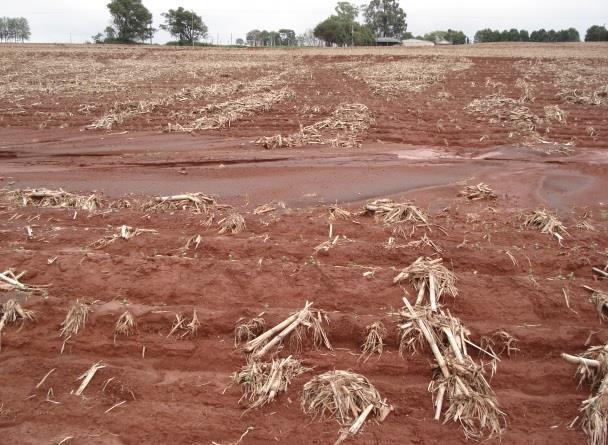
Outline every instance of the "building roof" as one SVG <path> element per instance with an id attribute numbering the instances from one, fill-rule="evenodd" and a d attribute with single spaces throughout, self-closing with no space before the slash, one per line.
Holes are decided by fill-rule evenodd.
<path id="1" fill-rule="evenodd" d="M 376 39 L 376 43 L 386 43 L 397 44 L 401 44 L 401 40 L 396 38 L 386 37 L 379 37 L 377 38 Z"/>
<path id="2" fill-rule="evenodd" d="M 430 41 L 418 39 L 407 39 L 402 41 L 403 46 L 434 46 L 434 43 Z"/>

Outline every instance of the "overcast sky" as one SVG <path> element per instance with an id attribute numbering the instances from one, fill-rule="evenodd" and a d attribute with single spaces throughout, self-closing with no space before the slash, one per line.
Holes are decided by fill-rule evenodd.
<path id="1" fill-rule="evenodd" d="M 501 29 L 514 27 L 531 30 L 541 28 L 550 29 L 577 28 L 583 38 L 585 30 L 592 24 L 608 24 L 608 0 L 507 0 L 499 2 L 495 0 L 411 0 L 399 2 L 407 14 L 408 30 L 416 35 L 439 29 L 451 28 L 461 30 L 472 37 L 477 30 L 487 27 Z M 214 2 L 197 0 L 143 0 L 144 5 L 152 11 L 156 29 L 160 23 L 162 12 L 182 6 L 187 9 L 192 9 L 201 16 L 209 28 L 210 37 L 216 40 L 219 34 L 220 43 L 230 43 L 231 33 L 233 40 L 244 37 L 246 32 L 254 28 L 272 30 L 288 28 L 300 33 L 314 26 L 333 12 L 336 0 L 223 0 Z M 28 18 L 32 32 L 32 42 L 67 42 L 82 43 L 107 26 L 111 20 L 106 7 L 109 0 L 0 0 L 0 16 Z M 154 38 L 155 43 L 163 43 L 171 38 L 167 33 L 159 31 Z M 364 3 L 360 0 L 354 4 Z"/>

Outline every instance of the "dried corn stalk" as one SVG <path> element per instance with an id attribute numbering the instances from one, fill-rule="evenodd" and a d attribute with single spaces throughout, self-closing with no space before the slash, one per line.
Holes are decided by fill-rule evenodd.
<path id="1" fill-rule="evenodd" d="M 135 320 L 133 316 L 129 311 L 124 311 L 118 319 L 115 326 L 114 337 L 115 341 L 118 335 L 129 336 L 133 334 L 136 330 L 136 324 Z"/>
<path id="2" fill-rule="evenodd" d="M 336 219 L 346 220 L 351 219 L 353 215 L 351 212 L 341 208 L 337 206 L 329 206 L 328 209 L 329 215 L 329 219 L 332 220 L 338 220 Z"/>
<path id="3" fill-rule="evenodd" d="M 608 429 L 608 344 L 591 347 L 584 353 L 579 356 L 575 356 L 567 354 L 562 354 L 562 356 L 567 362 L 579 365 L 576 372 L 580 379 L 580 384 L 586 383 L 590 386 L 591 392 L 590 396 L 582 403 L 580 410 L 582 414 L 580 421 L 583 430 L 587 436 L 587 443 L 590 445 L 605 445 Z"/>
<path id="4" fill-rule="evenodd" d="M 193 311 L 192 319 L 189 319 L 186 315 L 180 314 L 176 314 L 176 319 L 173 325 L 171 330 L 167 336 L 167 338 L 171 336 L 176 333 L 178 338 L 193 338 L 197 336 L 198 330 L 201 325 L 198 319 L 197 312 Z"/>
<path id="5" fill-rule="evenodd" d="M 28 206 L 57 208 L 80 209 L 90 211 L 99 210 L 102 206 L 101 198 L 98 194 L 93 194 L 86 196 L 78 195 L 61 190 L 52 190 L 44 188 L 32 189 L 14 190 L 6 192 L 6 197 L 18 205 L 24 207 Z"/>
<path id="6" fill-rule="evenodd" d="M 81 301 L 77 300 L 69 309 L 65 319 L 61 325 L 60 336 L 66 338 L 66 339 L 73 335 L 75 335 L 85 326 L 88 314 L 91 310 L 89 304 Z"/>
<path id="7" fill-rule="evenodd" d="M 381 321 L 377 321 L 365 327 L 366 328 L 367 334 L 366 339 L 362 346 L 362 353 L 361 357 L 365 363 L 373 354 L 383 355 L 384 341 L 389 332 Z"/>
<path id="8" fill-rule="evenodd" d="M 219 234 L 229 233 L 234 234 L 242 232 L 245 229 L 246 225 L 244 217 L 238 213 L 234 212 L 223 218 L 218 222 L 218 226 L 220 227 Z"/>
<path id="9" fill-rule="evenodd" d="M 505 415 L 499 408 L 495 394 L 483 374 L 484 369 L 483 364 L 476 363 L 468 354 L 467 344 L 474 345 L 468 338 L 469 332 L 458 319 L 441 311 L 436 311 L 427 306 L 413 306 L 404 298 L 405 308 L 400 311 L 401 344 L 410 345 L 428 343 L 438 365 L 428 389 L 434 394 L 435 419 L 440 420 L 445 399 L 448 404 L 444 414 L 444 422 L 453 421 L 460 424 L 466 437 L 476 440 L 484 438 L 500 437 L 504 431 Z M 401 346 L 400 350 L 408 348 Z"/>
<path id="10" fill-rule="evenodd" d="M 301 147 L 307 145 L 329 145 L 333 147 L 350 148 L 360 147 L 370 127 L 374 122 L 373 116 L 368 107 L 362 104 L 340 104 L 332 114 L 327 118 L 305 127 L 301 127 L 300 131 L 287 136 L 278 135 L 260 138 L 256 143 L 268 149 L 274 149 L 286 147 Z"/>
<path id="11" fill-rule="evenodd" d="M 262 357 L 274 348 L 280 347 L 287 338 L 290 338 L 296 349 L 301 348 L 302 343 L 308 334 L 312 334 L 312 342 L 315 347 L 325 346 L 328 350 L 333 350 L 323 326 L 324 323 L 329 323 L 329 319 L 323 311 L 312 308 L 313 303 L 306 302 L 305 307 L 299 311 L 295 312 L 282 322 L 247 343 L 244 348 L 246 352 L 252 354 L 253 359 L 257 359 Z"/>
<path id="12" fill-rule="evenodd" d="M 473 201 L 486 199 L 491 200 L 497 199 L 497 196 L 491 188 L 487 184 L 483 183 L 480 183 L 476 185 L 466 186 L 458 195 L 464 197 L 467 199 Z"/>
<path id="13" fill-rule="evenodd" d="M 250 95 L 234 100 L 209 105 L 193 113 L 194 120 L 184 125 L 178 124 L 169 124 L 167 128 L 168 132 L 190 132 L 224 128 L 229 127 L 232 123 L 260 112 L 267 112 L 276 104 L 293 97 L 295 92 L 285 88 L 279 90 Z"/>
<path id="14" fill-rule="evenodd" d="M 365 376 L 347 371 L 337 370 L 324 373 L 315 377 L 304 385 L 301 400 L 302 409 L 307 414 L 320 419 L 334 418 L 340 425 L 349 429 L 342 432 L 339 438 L 335 444 L 339 444 L 349 436 L 356 435 L 368 416 L 372 415 L 381 423 L 393 409 Z"/>
<path id="15" fill-rule="evenodd" d="M 506 352 L 507 356 L 510 357 L 512 353 L 519 351 L 517 344 L 518 340 L 506 331 L 504 330 L 498 330 L 489 336 L 485 336 L 480 339 L 480 344 L 482 349 L 492 352 L 494 355 L 499 356 Z"/>
<path id="16" fill-rule="evenodd" d="M 0 328 L 0 351 L 1 349 L 1 337 L 4 327 L 17 322 L 19 319 L 23 323 L 28 320 L 34 320 L 34 312 L 23 308 L 20 303 L 12 299 L 8 299 L 1 307 Z"/>
<path id="17" fill-rule="evenodd" d="M 527 227 L 533 227 L 541 231 L 541 233 L 549 234 L 555 237 L 561 245 L 565 235 L 568 235 L 566 228 L 560 220 L 554 215 L 545 210 L 536 210 L 525 217 L 524 226 Z"/>
<path id="18" fill-rule="evenodd" d="M 189 210 L 198 213 L 207 214 L 210 210 L 218 207 L 218 203 L 214 197 L 200 193 L 187 193 L 185 194 L 161 197 L 157 197 L 143 205 L 143 209 L 146 211 L 164 211 Z"/>
<path id="19" fill-rule="evenodd" d="M 415 305 L 421 305 L 426 291 L 428 292 L 430 305 L 433 310 L 437 309 L 440 299 L 445 293 L 455 297 L 459 294 L 455 285 L 456 281 L 456 276 L 442 264 L 442 258 L 434 259 L 419 257 L 416 261 L 409 266 L 405 268 L 394 278 L 393 283 L 397 284 L 402 282 L 408 280 L 418 292 L 418 297 Z"/>
<path id="20" fill-rule="evenodd" d="M 588 290 L 592 291 L 591 300 L 595 305 L 599 316 L 601 320 L 605 320 L 607 316 L 608 312 L 608 293 L 586 287 Z"/>
<path id="21" fill-rule="evenodd" d="M 233 375 L 233 381 L 243 386 L 243 395 L 241 400 L 245 399 L 248 401 L 249 409 L 253 409 L 262 406 L 275 400 L 279 393 L 287 391 L 288 387 L 293 379 L 311 369 L 303 366 L 300 361 L 291 356 L 281 359 L 276 359 L 271 362 L 265 363 L 260 363 L 252 361 L 245 366 L 238 372 Z"/>
<path id="22" fill-rule="evenodd" d="M 248 321 L 242 318 L 237 321 L 235 328 L 235 347 L 238 347 L 240 344 L 248 342 L 256 338 L 264 332 L 265 326 L 266 324 L 264 319 L 260 317 L 256 317 Z"/>

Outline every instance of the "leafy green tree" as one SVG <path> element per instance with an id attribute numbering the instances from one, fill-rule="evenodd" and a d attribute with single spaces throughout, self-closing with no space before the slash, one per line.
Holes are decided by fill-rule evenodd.
<path id="1" fill-rule="evenodd" d="M 337 15 L 340 19 L 345 20 L 349 22 L 354 22 L 357 18 L 359 14 L 359 9 L 353 4 L 348 2 L 339 2 L 335 8 Z"/>
<path id="2" fill-rule="evenodd" d="M 133 43 L 137 41 L 143 42 L 152 37 L 155 31 L 151 26 L 152 20 L 152 15 L 148 9 L 143 5 L 141 0 L 112 0 L 107 6 L 112 18 L 114 34 L 114 39 L 110 38 L 106 30 L 106 41 L 114 41 L 118 43 Z"/>
<path id="3" fill-rule="evenodd" d="M 604 41 L 608 41 L 608 30 L 603 26 L 593 25 L 586 31 L 585 42 Z"/>
<path id="4" fill-rule="evenodd" d="M 246 40 L 250 46 L 259 46 L 260 44 L 260 37 L 261 31 L 257 29 L 256 29 L 249 31 L 246 35 Z"/>
<path id="5" fill-rule="evenodd" d="M 523 42 L 527 42 L 531 39 L 530 38 L 528 31 L 523 29 L 519 31 L 519 41 Z"/>
<path id="6" fill-rule="evenodd" d="M 294 46 L 297 44 L 296 35 L 295 31 L 290 29 L 281 29 L 278 31 L 279 37 L 279 44 L 282 46 Z"/>
<path id="7" fill-rule="evenodd" d="M 166 22 L 159 27 L 164 30 L 169 32 L 170 34 L 178 39 L 180 45 L 189 43 L 191 44 L 207 36 L 208 29 L 200 16 L 193 12 L 186 10 L 182 6 L 177 9 L 171 9 L 167 12 L 162 14 Z"/>
<path id="8" fill-rule="evenodd" d="M 365 24 L 373 31 L 376 36 L 381 37 L 386 37 L 401 38 L 407 29 L 406 18 L 406 14 L 400 6 L 397 0 L 372 0 L 364 9 Z"/>
<path id="9" fill-rule="evenodd" d="M 245 45 L 245 41 L 241 38 L 237 38 L 235 43 L 237 43 L 235 44 L 239 46 L 243 46 Z"/>
<path id="10" fill-rule="evenodd" d="M 16 18 L 2 17 L 0 20 L 0 41 L 9 42 L 7 41 L 22 42 L 29 40 L 31 35 L 29 24 L 26 18 L 20 17 Z"/>
<path id="11" fill-rule="evenodd" d="M 376 42 L 371 28 L 362 25 L 355 20 L 359 14 L 359 9 L 354 5 L 347 2 L 339 2 L 335 9 L 337 15 L 332 15 L 317 25 L 313 32 L 314 37 L 325 42 L 326 46 L 346 46 L 353 45 L 357 46 L 372 45 Z"/>

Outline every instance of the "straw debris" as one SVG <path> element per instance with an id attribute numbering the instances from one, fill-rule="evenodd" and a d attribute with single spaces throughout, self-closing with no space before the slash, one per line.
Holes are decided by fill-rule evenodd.
<path id="1" fill-rule="evenodd" d="M 384 341 L 389 332 L 381 321 L 377 321 L 365 327 L 366 328 L 367 334 L 366 339 L 362 346 L 362 352 L 361 359 L 365 362 L 374 354 L 382 355 L 384 346 Z"/>
<path id="2" fill-rule="evenodd" d="M 1 349 L 1 337 L 4 327 L 15 323 L 20 320 L 24 323 L 35 319 L 34 312 L 23 308 L 20 303 L 13 299 L 9 299 L 1 306 L 0 329 L 0 351 Z"/>
<path id="3" fill-rule="evenodd" d="M 471 201 L 484 200 L 493 200 L 497 199 L 497 196 L 491 188 L 486 184 L 482 182 L 476 185 L 470 185 L 465 187 L 465 189 L 460 192 L 458 196 L 463 197 Z"/>
<path id="4" fill-rule="evenodd" d="M 300 147 L 307 145 L 327 145 L 342 148 L 359 148 L 374 120 L 372 113 L 366 105 L 354 103 L 356 104 L 340 104 L 332 114 L 327 118 L 305 127 L 301 126 L 300 131 L 287 136 L 278 135 L 270 137 L 262 137 L 256 143 L 267 149 L 289 148 Z"/>
<path id="5" fill-rule="evenodd" d="M 315 348 L 324 346 L 329 350 L 333 350 L 323 326 L 324 323 L 328 324 L 329 320 L 325 312 L 312 308 L 313 303 L 307 301 L 304 308 L 292 314 L 282 322 L 247 343 L 244 348 L 245 352 L 251 353 L 253 359 L 259 359 L 275 348 L 280 348 L 285 340 L 289 338 L 294 349 L 300 350 L 305 339 L 312 333 L 312 343 Z"/>
<path id="6" fill-rule="evenodd" d="M 400 350 L 415 349 L 414 345 L 428 344 L 435 358 L 436 364 L 429 390 L 434 396 L 435 420 L 440 420 L 445 401 L 447 400 L 447 408 L 444 414 L 444 422 L 453 421 L 460 424 L 467 439 L 480 440 L 484 438 L 500 437 L 504 431 L 506 414 L 500 410 L 495 394 L 484 376 L 484 366 L 475 362 L 468 353 L 467 345 L 472 345 L 481 350 L 469 340 L 469 332 L 458 319 L 441 311 L 434 310 L 427 306 L 412 306 L 407 299 L 403 298 L 405 306 L 400 312 L 399 328 L 402 330 Z M 500 360 L 485 350 L 494 360 Z"/>
<path id="7" fill-rule="evenodd" d="M 120 335 L 125 336 L 129 336 L 135 333 L 136 329 L 136 323 L 133 315 L 128 311 L 124 311 L 120 316 L 117 321 L 115 326 L 114 337 L 114 342 L 116 339 L 116 337 Z"/>
<path id="8" fill-rule="evenodd" d="M 574 420 L 580 422 L 583 430 L 587 436 L 587 443 L 590 445 L 605 445 L 608 429 L 608 343 L 600 346 L 592 346 L 585 352 L 579 356 L 575 356 L 567 354 L 562 354 L 562 358 L 568 362 L 578 365 L 576 374 L 580 379 L 580 384 L 587 383 L 590 387 L 591 393 L 589 397 L 582 402 L 580 409 L 582 415 L 582 419 L 578 418 Z"/>
<path id="9" fill-rule="evenodd" d="M 561 245 L 565 235 L 568 235 L 566 228 L 560 220 L 554 215 L 545 210 L 537 210 L 525 216 L 524 227 L 533 227 L 541 231 L 541 233 L 549 234 L 555 237 Z"/>
<path id="10" fill-rule="evenodd" d="M 488 336 L 481 337 L 480 341 L 480 345 L 482 349 L 492 352 L 495 356 L 501 356 L 506 352 L 507 356 L 510 357 L 512 353 L 519 351 L 517 344 L 518 340 L 505 330 L 499 330 Z"/>
<path id="11" fill-rule="evenodd" d="M 232 377 L 233 381 L 243 386 L 243 396 L 239 402 L 245 399 L 248 401 L 249 409 L 254 409 L 274 401 L 280 392 L 286 392 L 292 380 L 296 377 L 312 369 L 304 367 L 300 361 L 291 356 L 281 359 L 276 359 L 271 362 L 264 362 L 260 363 L 252 361 L 245 366 L 238 372 L 234 373 Z"/>
<path id="12" fill-rule="evenodd" d="M 193 311 L 192 319 L 189 319 L 185 314 L 176 314 L 176 319 L 173 324 L 172 328 L 167 337 L 171 337 L 175 333 L 179 339 L 188 338 L 193 338 L 197 336 L 198 330 L 201 325 L 198 319 L 197 312 Z"/>
<path id="13" fill-rule="evenodd" d="M 456 276 L 442 264 L 442 258 L 434 259 L 419 257 L 416 261 L 409 266 L 403 269 L 393 280 L 393 284 L 398 284 L 407 280 L 418 291 L 418 295 L 416 305 L 422 304 L 426 292 L 429 296 L 430 305 L 433 310 L 437 309 L 440 299 L 445 293 L 455 297 L 459 294 L 455 285 L 456 281 Z"/>
<path id="14" fill-rule="evenodd" d="M 242 318 L 237 321 L 235 328 L 235 347 L 237 347 L 241 344 L 248 342 L 256 338 L 263 333 L 265 328 L 266 324 L 264 319 L 260 317 L 256 317 L 248 321 Z"/>
<path id="15" fill-rule="evenodd" d="M 70 308 L 67 313 L 65 320 L 61 323 L 60 336 L 66 338 L 66 340 L 73 335 L 75 335 L 85 326 L 88 314 L 91 310 L 90 305 L 77 299 Z"/>
<path id="16" fill-rule="evenodd" d="M 22 207 L 32 206 L 37 207 L 59 208 L 78 209 L 93 211 L 99 210 L 102 206 L 101 197 L 95 193 L 87 196 L 72 194 L 61 189 L 57 190 L 52 190 L 44 188 L 39 189 L 32 189 L 12 190 L 5 193 L 9 200 Z"/>
<path id="17" fill-rule="evenodd" d="M 236 234 L 241 232 L 245 229 L 246 225 L 244 217 L 240 213 L 232 212 L 227 216 L 218 221 L 218 226 L 220 227 L 219 234 L 223 234 L 227 233 Z"/>
<path id="18" fill-rule="evenodd" d="M 347 371 L 337 370 L 327 372 L 315 377 L 304 385 L 301 400 L 302 409 L 307 414 L 320 419 L 334 418 L 341 426 L 350 428 L 343 431 L 335 444 L 339 444 L 349 436 L 353 436 L 358 432 L 368 416 L 372 415 L 377 421 L 382 422 L 393 409 L 381 395 L 371 382 L 365 376 Z"/>
<path id="19" fill-rule="evenodd" d="M 184 194 L 171 196 L 157 197 L 143 205 L 143 210 L 148 211 L 164 211 L 162 212 L 181 210 L 188 210 L 200 214 L 206 214 L 211 210 L 219 207 L 215 198 L 211 196 L 200 193 L 188 193 Z"/>

